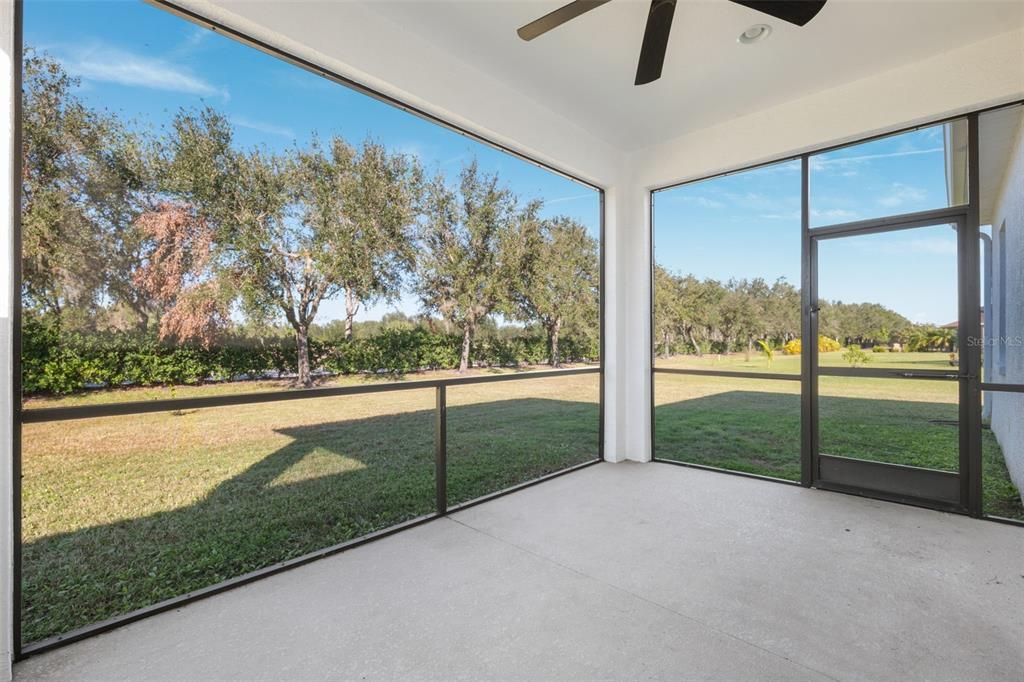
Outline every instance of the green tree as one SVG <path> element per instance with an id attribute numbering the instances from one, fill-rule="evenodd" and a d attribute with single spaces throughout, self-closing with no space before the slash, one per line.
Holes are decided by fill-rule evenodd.
<path id="1" fill-rule="evenodd" d="M 870 362 L 871 357 L 862 350 L 860 346 L 854 345 L 849 345 L 841 357 L 853 367 L 857 367 Z"/>
<path id="2" fill-rule="evenodd" d="M 927 339 L 928 347 L 943 351 L 951 351 L 955 350 L 957 338 L 957 329 L 946 327 L 932 328 L 928 333 Z"/>
<path id="3" fill-rule="evenodd" d="M 416 291 L 426 312 L 438 314 L 463 334 L 459 371 L 464 374 L 470 364 L 473 338 L 481 322 L 496 308 L 506 302 L 510 279 L 515 273 L 504 250 L 512 241 L 509 237 L 517 232 L 517 221 L 534 219 L 528 212 L 520 212 L 515 196 L 506 188 L 500 187 L 497 175 L 483 175 L 474 161 L 462 169 L 457 189 L 450 189 L 439 174 L 426 187 L 421 234 L 421 250 L 418 256 Z"/>
<path id="4" fill-rule="evenodd" d="M 92 328 L 110 321 L 102 317 L 103 305 L 119 307 L 128 313 L 128 326 L 145 329 L 150 313 L 150 304 L 132 283 L 132 276 L 141 256 L 141 243 L 133 221 L 143 211 L 151 188 L 152 170 L 150 149 L 112 114 L 87 107 L 75 93 L 79 81 L 69 76 L 53 58 L 28 48 L 23 62 L 22 159 L 21 173 L 23 246 L 22 253 L 22 300 L 28 309 L 58 317 L 67 327 Z"/>
<path id="5" fill-rule="evenodd" d="M 316 143 L 307 151 L 296 150 L 286 156 L 270 155 L 260 150 L 238 151 L 232 148 L 231 129 L 222 115 L 209 108 L 197 113 L 182 112 L 175 120 L 173 138 L 168 142 L 164 191 L 182 201 L 195 223 L 182 222 L 182 228 L 195 232 L 199 223 L 210 229 L 210 255 L 193 259 L 193 267 L 170 281 L 174 304 L 169 318 L 176 324 L 160 326 L 165 335 L 174 331 L 180 339 L 198 333 L 207 336 L 217 327 L 211 321 L 226 320 L 228 307 L 236 300 L 251 320 L 282 315 L 295 334 L 299 385 L 312 385 L 309 345 L 310 329 L 324 300 L 348 291 L 355 300 L 396 295 L 404 272 L 411 268 L 411 240 L 417 179 L 410 161 L 368 141 L 358 152 L 336 137 L 329 157 Z M 147 266 L 160 265 L 161 242 L 157 239 Z"/>
<path id="6" fill-rule="evenodd" d="M 506 309 L 512 318 L 541 324 L 548 338 L 549 365 L 560 367 L 559 338 L 566 325 L 574 323 L 584 327 L 596 317 L 599 294 L 598 244 L 579 223 L 564 217 L 541 221 L 534 216 L 537 208 L 534 204 L 522 213 L 516 230 L 504 248 L 506 259 L 518 272 L 518 276 L 511 278 Z"/>
<path id="7" fill-rule="evenodd" d="M 653 338 L 655 352 L 660 347 L 660 357 L 667 357 L 671 355 L 682 315 L 681 293 L 678 280 L 670 272 L 660 265 L 655 265 L 653 282 L 654 292 Z"/>
<path id="8" fill-rule="evenodd" d="M 318 235 L 331 237 L 324 243 L 330 250 L 322 255 L 325 265 L 345 295 L 345 339 L 351 339 L 353 320 L 361 305 L 381 299 L 394 300 L 399 296 L 404 277 L 414 268 L 414 228 L 417 215 L 418 196 L 422 182 L 419 164 L 404 155 L 391 153 L 380 144 L 367 139 L 359 150 L 354 149 L 338 136 L 331 140 L 329 156 L 316 143 L 311 151 L 297 154 L 295 185 L 298 200 L 303 206 L 305 223 L 313 227 Z"/>

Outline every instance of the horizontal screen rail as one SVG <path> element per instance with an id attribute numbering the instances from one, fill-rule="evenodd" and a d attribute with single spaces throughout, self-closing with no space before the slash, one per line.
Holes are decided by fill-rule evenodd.
<path id="1" fill-rule="evenodd" d="M 883 369 L 879 368 L 851 367 L 818 367 L 817 372 L 819 376 L 909 379 L 951 380 L 966 379 L 971 377 L 954 372 L 949 372 L 941 370 L 913 370 L 902 368 Z"/>
<path id="2" fill-rule="evenodd" d="M 979 387 L 982 391 L 1005 392 L 1024 393 L 1024 384 L 1017 384 L 995 383 L 982 382 Z"/>
<path id="3" fill-rule="evenodd" d="M 21 423 L 38 423 L 115 416 L 124 416 L 158 412 L 254 404 L 400 391 L 545 378 L 593 374 L 599 374 L 602 369 L 598 366 L 536 371 L 495 375 L 459 377 L 362 385 L 245 393 L 241 394 L 169 399 L 49 408 L 22 409 L 20 413 Z"/>
<path id="4" fill-rule="evenodd" d="M 810 228 L 812 238 L 821 240 L 842 237 L 925 227 L 946 222 L 954 223 L 958 221 L 966 221 L 967 207 L 962 205 L 952 207 L 929 210 L 892 216 Z"/>
<path id="5" fill-rule="evenodd" d="M 709 376 L 743 378 L 777 380 L 801 381 L 801 374 L 793 374 L 762 372 L 749 372 L 745 371 L 739 372 L 720 370 L 690 369 L 674 368 L 665 368 L 653 367 L 654 373 L 683 375 Z"/>

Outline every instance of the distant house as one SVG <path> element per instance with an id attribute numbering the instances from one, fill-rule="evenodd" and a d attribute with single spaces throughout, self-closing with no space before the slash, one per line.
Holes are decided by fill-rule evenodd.
<path id="1" fill-rule="evenodd" d="M 945 329 L 959 329 L 959 321 L 954 321 L 940 326 L 940 328 Z M 985 325 L 985 318 L 984 309 L 981 309 L 980 314 L 980 321 L 981 327 L 984 333 Z"/>

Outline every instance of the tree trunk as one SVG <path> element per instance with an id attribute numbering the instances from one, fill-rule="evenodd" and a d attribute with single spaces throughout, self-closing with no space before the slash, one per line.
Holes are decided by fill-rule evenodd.
<path id="1" fill-rule="evenodd" d="M 748 336 L 747 344 L 745 354 L 745 361 L 748 362 L 752 359 L 751 358 L 753 347 L 753 337 Z"/>
<path id="2" fill-rule="evenodd" d="M 549 364 L 556 368 L 560 366 L 559 347 L 559 335 L 562 322 L 559 317 L 552 324 L 549 329 Z"/>
<path id="3" fill-rule="evenodd" d="M 467 322 L 463 329 L 463 338 L 460 362 L 459 373 L 462 374 L 466 372 L 469 367 L 471 347 L 473 335 L 473 325 Z"/>
<path id="4" fill-rule="evenodd" d="M 308 337 L 308 325 L 296 325 L 295 332 L 297 348 L 297 367 L 298 373 L 297 384 L 303 387 L 311 387 L 312 383 Z"/>
<path id="5" fill-rule="evenodd" d="M 702 357 L 703 353 L 701 348 L 691 328 L 688 333 L 691 343 L 695 349 L 695 353 L 697 357 Z"/>
<path id="6" fill-rule="evenodd" d="M 359 307 L 359 302 L 355 296 L 351 289 L 346 289 L 345 300 L 346 317 L 345 320 L 344 337 L 346 341 L 351 340 L 353 332 L 353 321 Z"/>

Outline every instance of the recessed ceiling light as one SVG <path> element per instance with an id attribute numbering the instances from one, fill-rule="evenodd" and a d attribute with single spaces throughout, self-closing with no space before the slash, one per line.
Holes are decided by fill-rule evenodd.
<path id="1" fill-rule="evenodd" d="M 743 32 L 737 39 L 740 44 L 752 44 L 761 41 L 769 36 L 772 30 L 770 26 L 766 24 L 755 24 Z"/>

